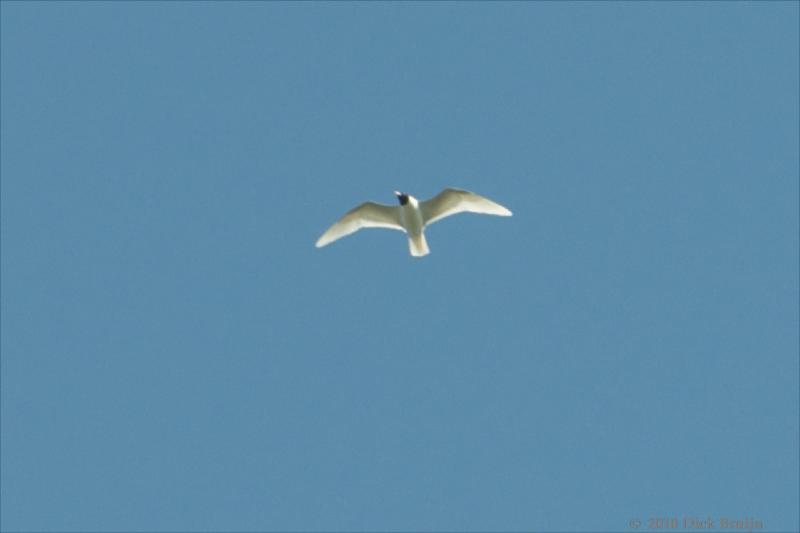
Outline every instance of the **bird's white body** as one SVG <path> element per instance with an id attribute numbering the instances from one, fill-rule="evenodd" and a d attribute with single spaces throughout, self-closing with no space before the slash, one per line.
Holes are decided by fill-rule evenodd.
<path id="1" fill-rule="evenodd" d="M 453 214 L 464 212 L 470 212 L 503 216 L 513 215 L 508 209 L 486 198 L 465 190 L 448 188 L 429 200 L 420 202 L 412 196 L 395 191 L 401 206 L 390 206 L 369 202 L 365 202 L 347 213 L 327 230 L 317 241 L 316 246 L 321 247 L 366 227 L 380 227 L 399 230 L 407 233 L 409 241 L 409 249 L 412 256 L 419 257 L 427 255 L 429 251 L 424 232 L 426 226 Z"/>
<path id="2" fill-rule="evenodd" d="M 409 239 L 409 250 L 412 256 L 419 257 L 429 254 L 429 250 L 424 233 L 424 225 L 423 216 L 416 198 L 409 196 L 407 204 L 400 206 L 400 214 L 401 224 L 408 235 Z"/>

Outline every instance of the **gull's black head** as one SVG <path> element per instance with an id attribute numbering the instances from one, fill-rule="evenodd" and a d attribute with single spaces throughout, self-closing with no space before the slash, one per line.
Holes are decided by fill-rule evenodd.
<path id="1" fill-rule="evenodd" d="M 409 200 L 409 196 L 406 194 L 398 191 L 394 191 L 394 193 L 398 198 L 400 205 L 404 205 L 408 204 Z"/>

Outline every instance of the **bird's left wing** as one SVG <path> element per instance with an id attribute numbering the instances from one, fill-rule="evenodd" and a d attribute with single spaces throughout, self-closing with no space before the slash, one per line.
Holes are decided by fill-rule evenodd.
<path id="1" fill-rule="evenodd" d="M 384 205 L 372 202 L 365 202 L 347 213 L 322 234 L 316 243 L 316 247 L 322 247 L 334 241 L 351 234 L 363 228 L 377 227 L 405 231 L 401 224 L 399 207 Z"/>
<path id="2" fill-rule="evenodd" d="M 512 216 L 511 211 L 499 204 L 469 191 L 452 188 L 447 188 L 434 197 L 421 203 L 421 207 L 424 224 L 428 225 L 448 216 L 462 212 L 469 212 L 502 216 Z"/>

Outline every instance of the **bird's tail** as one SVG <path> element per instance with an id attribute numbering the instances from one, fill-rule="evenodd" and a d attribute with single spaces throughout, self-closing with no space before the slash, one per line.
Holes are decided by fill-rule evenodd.
<path id="1" fill-rule="evenodd" d="M 409 236 L 409 246 L 410 254 L 415 257 L 421 257 L 427 255 L 429 252 L 429 250 L 424 233 L 420 233 L 419 235 Z"/>

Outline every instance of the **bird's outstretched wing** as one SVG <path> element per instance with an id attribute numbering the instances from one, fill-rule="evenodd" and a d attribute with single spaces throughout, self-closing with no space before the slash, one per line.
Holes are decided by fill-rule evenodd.
<path id="1" fill-rule="evenodd" d="M 421 203 L 421 207 L 424 224 L 428 225 L 448 216 L 463 212 L 469 212 L 502 216 L 512 216 L 511 211 L 497 203 L 469 191 L 452 188 L 447 188 L 434 197 Z"/>
<path id="2" fill-rule="evenodd" d="M 334 241 L 351 234 L 363 228 L 378 227 L 405 231 L 401 224 L 399 207 L 383 205 L 372 202 L 365 202 L 350 211 L 323 233 L 316 243 L 316 247 L 322 247 Z"/>

